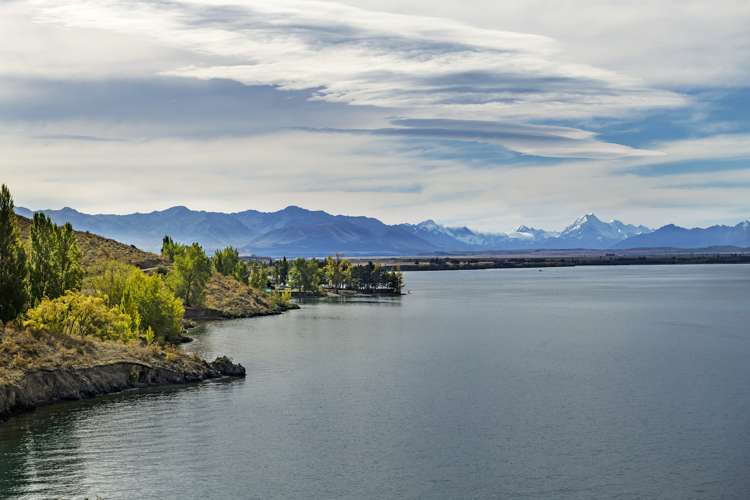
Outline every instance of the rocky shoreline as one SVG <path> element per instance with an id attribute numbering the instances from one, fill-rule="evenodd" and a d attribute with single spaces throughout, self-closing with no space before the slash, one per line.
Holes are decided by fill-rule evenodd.
<path id="1" fill-rule="evenodd" d="M 19 413 L 33 410 L 40 406 L 65 401 L 88 399 L 129 389 L 192 383 L 224 377 L 245 377 L 246 371 L 242 365 L 233 363 L 226 357 L 220 357 L 212 362 L 197 359 L 189 366 L 159 366 L 137 361 L 122 361 L 80 368 L 37 369 L 26 373 L 21 379 L 9 384 L 0 385 L 0 421 Z"/>

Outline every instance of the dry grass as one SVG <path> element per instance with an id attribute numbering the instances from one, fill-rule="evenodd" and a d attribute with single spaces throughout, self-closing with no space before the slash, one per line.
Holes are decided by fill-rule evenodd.
<path id="1" fill-rule="evenodd" d="M 0 327 L 0 385 L 9 384 L 18 380 L 29 371 L 44 369 L 75 368 L 86 368 L 118 362 L 137 362 L 174 369 L 195 367 L 202 362 L 193 356 L 183 353 L 173 346 L 145 345 L 135 342 L 127 344 L 115 341 L 105 341 L 90 337 L 78 337 L 41 331 L 23 330 L 8 326 Z"/>
<path id="2" fill-rule="evenodd" d="M 131 264 L 143 269 L 155 267 L 166 264 L 161 256 L 141 250 L 133 246 L 125 244 L 87 232 L 76 231 L 76 236 L 81 254 L 81 263 L 87 270 L 110 260 L 115 260 Z M 21 240 L 25 243 L 29 242 L 31 220 L 17 215 L 17 225 L 19 229 Z"/>
<path id="3" fill-rule="evenodd" d="M 218 312 L 227 317 L 245 317 L 268 314 L 279 312 L 278 307 L 264 294 L 230 277 L 215 272 L 207 283 L 205 295 L 205 307 Z"/>

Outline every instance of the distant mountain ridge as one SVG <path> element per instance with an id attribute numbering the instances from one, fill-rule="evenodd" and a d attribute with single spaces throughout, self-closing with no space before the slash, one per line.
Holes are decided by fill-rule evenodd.
<path id="1" fill-rule="evenodd" d="M 375 218 L 356 216 L 337 215 L 291 206 L 275 212 L 246 211 L 231 213 L 196 211 L 183 206 L 177 206 L 161 211 L 120 215 L 82 213 L 68 207 L 58 210 L 41 210 L 58 223 L 70 222 L 77 230 L 89 231 L 152 251 L 159 251 L 162 238 L 166 233 L 181 242 L 199 241 L 209 251 L 229 245 L 239 248 L 241 253 L 274 256 L 315 256 L 336 253 L 365 256 L 414 255 L 465 252 L 549 249 L 611 249 L 662 247 L 692 248 L 722 245 L 750 247 L 749 222 L 733 226 L 715 226 L 704 229 L 687 229 L 669 225 L 654 231 L 646 226 L 627 224 L 617 220 L 606 222 L 591 214 L 582 216 L 560 232 L 548 231 L 523 225 L 509 233 L 482 233 L 463 227 L 448 227 L 429 220 L 416 224 L 387 225 Z M 34 212 L 24 208 L 16 208 L 19 214 L 29 218 Z"/>
<path id="2" fill-rule="evenodd" d="M 674 248 L 702 248 L 716 246 L 750 247 L 750 221 L 743 221 L 734 226 L 717 225 L 706 228 L 695 228 L 689 229 L 670 224 L 662 227 L 652 232 L 631 237 L 618 243 L 613 247 L 618 249 L 667 247 Z"/>

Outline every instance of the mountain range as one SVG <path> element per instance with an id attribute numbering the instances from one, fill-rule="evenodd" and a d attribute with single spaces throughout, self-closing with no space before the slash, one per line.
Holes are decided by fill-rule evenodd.
<path id="1" fill-rule="evenodd" d="M 120 215 L 83 213 L 68 207 L 58 210 L 41 210 L 58 224 L 69 222 L 79 231 L 88 231 L 152 251 L 159 251 L 163 235 L 168 234 L 177 241 L 187 243 L 198 241 L 209 251 L 229 245 L 239 248 L 241 253 L 271 256 L 316 256 L 340 253 L 353 256 L 376 255 L 380 256 L 549 249 L 624 249 L 661 247 L 698 248 L 717 246 L 750 247 L 750 222 L 746 221 L 733 226 L 716 226 L 688 229 L 670 225 L 654 230 L 642 225 L 626 224 L 617 220 L 606 222 L 591 214 L 584 215 L 560 232 L 522 226 L 509 233 L 482 233 L 463 227 L 447 227 L 430 220 L 415 224 L 387 225 L 375 218 L 339 215 L 292 206 L 275 212 L 246 211 L 233 213 L 194 211 L 182 205 L 161 211 Z M 19 214 L 30 218 L 34 212 L 24 208 L 16 208 Z"/>

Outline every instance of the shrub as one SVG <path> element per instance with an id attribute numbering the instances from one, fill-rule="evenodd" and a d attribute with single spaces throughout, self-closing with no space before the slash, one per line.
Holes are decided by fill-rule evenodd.
<path id="1" fill-rule="evenodd" d="M 178 338 L 181 332 L 184 309 L 182 303 L 166 285 L 160 274 L 148 275 L 136 267 L 113 261 L 105 264 L 98 275 L 88 281 L 87 286 L 104 299 L 110 307 L 118 307 L 131 316 L 135 327 L 141 330 L 143 338 L 151 336 L 170 341 Z"/>
<path id="2" fill-rule="evenodd" d="M 135 272 L 143 272 L 135 267 L 115 260 L 109 261 L 94 269 L 94 275 L 87 279 L 84 286 L 87 289 L 93 290 L 97 295 L 101 296 L 110 307 L 119 306 L 121 303 L 131 274 Z"/>
<path id="3" fill-rule="evenodd" d="M 24 322 L 24 327 L 69 335 L 92 336 L 107 340 L 130 341 L 138 338 L 138 329 L 134 327 L 134 323 L 131 316 L 116 307 L 111 307 L 107 305 L 103 298 L 83 295 L 75 292 L 67 292 L 62 296 L 55 299 L 43 299 L 38 305 L 27 312 L 27 318 Z"/>
<path id="4" fill-rule="evenodd" d="M 147 275 L 138 269 L 134 269 L 127 280 L 120 305 L 121 309 L 133 318 L 138 318 L 140 329 L 145 332 L 151 330 L 151 335 L 167 341 L 176 340 L 180 336 L 182 329 L 182 321 L 185 311 L 182 303 L 165 284 L 162 278 L 157 275 Z"/>

